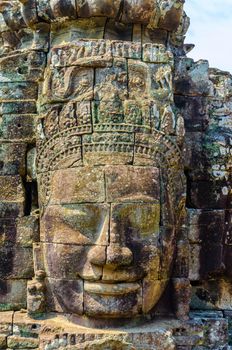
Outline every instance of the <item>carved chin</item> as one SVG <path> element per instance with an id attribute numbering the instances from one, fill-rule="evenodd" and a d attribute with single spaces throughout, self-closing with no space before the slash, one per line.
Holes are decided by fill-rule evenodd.
<path id="1" fill-rule="evenodd" d="M 132 292 L 125 295 L 119 295 L 115 296 L 111 295 L 104 295 L 85 293 L 84 296 L 84 304 L 85 314 L 90 317 L 107 317 L 112 318 L 125 317 L 129 317 L 134 316 L 141 313 L 142 307 L 142 302 L 141 289 L 136 292 Z"/>
<path id="2" fill-rule="evenodd" d="M 109 317 L 113 318 L 122 317 L 130 317 L 137 314 L 141 313 L 142 309 L 142 289 L 140 283 L 120 283 L 110 284 L 98 283 L 94 283 L 84 282 L 84 313 L 88 316 L 93 317 Z"/>

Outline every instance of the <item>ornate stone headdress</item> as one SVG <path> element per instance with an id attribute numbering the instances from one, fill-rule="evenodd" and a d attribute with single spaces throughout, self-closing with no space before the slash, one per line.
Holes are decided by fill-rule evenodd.
<path id="1" fill-rule="evenodd" d="M 169 178 L 170 190 L 174 194 L 174 187 L 171 182 L 181 167 L 181 153 L 179 147 L 182 143 L 184 130 L 183 119 L 175 110 L 173 106 L 172 79 L 173 54 L 162 45 L 147 43 L 143 44 L 134 42 L 122 41 L 82 39 L 66 44 L 54 46 L 51 51 L 40 101 L 40 110 L 41 118 L 39 126 L 38 148 L 38 173 L 40 177 L 41 191 L 45 193 L 44 203 L 48 203 L 50 192 L 50 184 L 52 172 L 58 169 L 92 163 L 99 164 L 104 164 L 104 159 L 107 155 L 109 164 L 132 164 L 137 165 L 158 164 L 160 168 L 165 168 Z"/>

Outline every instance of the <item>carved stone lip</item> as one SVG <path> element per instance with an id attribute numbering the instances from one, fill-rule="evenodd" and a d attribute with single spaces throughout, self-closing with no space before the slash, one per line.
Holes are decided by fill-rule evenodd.
<path id="1" fill-rule="evenodd" d="M 84 291 L 85 291 L 92 294 L 109 295 L 120 295 L 127 294 L 133 292 L 135 292 L 141 287 L 139 283 L 114 283 L 114 284 L 94 282 L 86 282 L 88 281 L 84 282 Z"/>

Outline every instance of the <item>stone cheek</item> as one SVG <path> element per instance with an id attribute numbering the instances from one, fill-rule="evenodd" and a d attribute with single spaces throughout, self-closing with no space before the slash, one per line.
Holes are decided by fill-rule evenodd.
<path id="1" fill-rule="evenodd" d="M 85 204 L 74 204 L 52 205 L 47 208 L 42 221 L 41 220 L 40 239 L 43 242 L 89 245 L 97 243 L 99 245 L 106 245 L 108 242 L 108 234 L 109 220 L 110 206 L 106 204 L 87 203 Z"/>
<path id="2" fill-rule="evenodd" d="M 83 281 L 76 279 L 74 280 L 70 279 L 66 279 L 52 278 L 48 277 L 45 282 L 46 286 L 47 308 L 51 311 L 63 313 L 64 309 L 67 312 L 76 314 L 81 315 L 83 314 Z"/>

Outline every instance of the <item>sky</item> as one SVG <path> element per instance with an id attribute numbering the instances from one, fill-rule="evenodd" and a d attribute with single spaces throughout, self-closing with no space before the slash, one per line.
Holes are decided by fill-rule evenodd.
<path id="1" fill-rule="evenodd" d="M 186 37 L 185 43 L 191 43 L 195 44 L 195 48 L 187 55 L 197 60 L 201 58 L 209 60 L 210 66 L 218 68 L 232 73 L 232 0 L 185 0 L 185 11 L 192 21 Z"/>

